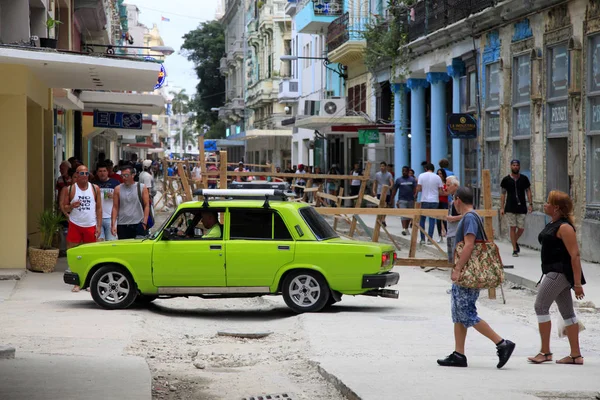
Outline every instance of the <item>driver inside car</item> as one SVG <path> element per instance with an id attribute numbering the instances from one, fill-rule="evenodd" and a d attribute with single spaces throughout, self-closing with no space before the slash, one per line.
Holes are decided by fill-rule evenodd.
<path id="1" fill-rule="evenodd" d="M 202 211 L 200 215 L 200 220 L 202 224 L 206 230 L 204 236 L 203 234 L 202 239 L 220 239 L 222 234 L 222 230 L 220 225 L 218 222 L 218 213 L 213 211 Z M 195 238 L 195 230 L 194 228 L 199 221 L 195 219 L 193 220 L 187 220 L 187 228 L 185 232 L 181 230 L 177 230 L 177 236 L 182 237 Z"/>

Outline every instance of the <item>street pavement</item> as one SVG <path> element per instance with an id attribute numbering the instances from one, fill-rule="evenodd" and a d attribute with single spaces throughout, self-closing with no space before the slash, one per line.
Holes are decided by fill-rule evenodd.
<path id="1" fill-rule="evenodd" d="M 518 258 L 512 256 L 513 249 L 511 244 L 507 241 L 502 239 L 495 241 L 500 251 L 503 262 L 505 266 L 514 266 L 514 268 L 505 269 L 505 275 L 506 279 L 512 282 L 534 290 L 542 274 L 541 269 L 541 258 L 540 251 L 521 246 L 521 252 Z M 589 307 L 593 307 L 600 308 L 600 265 L 594 263 L 582 262 L 582 267 L 587 284 L 583 287 L 586 295 L 583 302 L 588 302 Z M 400 245 L 404 248 L 409 248 L 410 234 L 410 228 L 408 236 L 402 236 L 402 227 L 400 217 L 386 217 L 387 230 L 395 237 L 400 238 Z M 436 258 L 443 258 L 433 245 L 423 245 L 417 244 L 417 258 L 428 258 L 427 254 Z M 361 218 L 369 228 L 374 227 L 376 216 L 368 215 L 362 215 Z M 387 239 L 383 229 L 380 235 L 381 239 Z M 445 241 L 439 244 L 442 249 L 446 249 Z M 436 227 L 434 240 L 439 239 Z M 427 221 L 426 228 L 428 227 L 429 221 Z"/>

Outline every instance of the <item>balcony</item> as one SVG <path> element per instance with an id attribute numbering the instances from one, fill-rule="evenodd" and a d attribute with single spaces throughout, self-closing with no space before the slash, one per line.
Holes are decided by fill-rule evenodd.
<path id="1" fill-rule="evenodd" d="M 259 30 L 264 26 L 271 26 L 273 22 L 273 7 L 267 4 L 265 4 L 259 9 L 258 30 Z"/>
<path id="2" fill-rule="evenodd" d="M 249 109 L 260 105 L 266 103 L 271 103 L 277 99 L 278 93 L 277 87 L 273 83 L 273 78 L 265 78 L 261 80 L 248 87 L 247 92 L 246 105 Z"/>
<path id="3" fill-rule="evenodd" d="M 244 53 L 244 42 L 241 40 L 236 40 L 233 44 L 229 51 L 233 53 L 233 57 L 236 58 L 243 59 Z"/>
<path id="4" fill-rule="evenodd" d="M 299 94 L 299 88 L 298 81 L 294 79 L 292 80 L 286 79 L 279 82 L 279 88 L 278 101 L 280 102 L 293 101 L 297 101 Z"/>
<path id="5" fill-rule="evenodd" d="M 366 45 L 366 42 L 362 35 L 368 25 L 369 17 L 349 17 L 349 13 L 346 13 L 336 19 L 328 26 L 326 39 L 328 55 L 329 60 L 334 63 L 340 63 L 346 65 L 362 59 Z"/>
<path id="6" fill-rule="evenodd" d="M 326 32 L 327 27 L 338 17 L 343 14 L 343 2 L 340 0 L 304 0 L 299 4 L 295 19 L 297 32 L 305 34 L 320 34 Z"/>
<path id="7" fill-rule="evenodd" d="M 286 5 L 285 8 L 285 14 L 292 17 L 296 14 L 297 4 L 297 0 L 288 0 Z"/>

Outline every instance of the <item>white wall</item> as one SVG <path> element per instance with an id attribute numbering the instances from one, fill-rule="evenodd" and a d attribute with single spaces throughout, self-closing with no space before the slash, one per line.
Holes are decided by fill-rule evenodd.
<path id="1" fill-rule="evenodd" d="M 0 41 L 5 44 L 22 41 L 29 41 L 30 35 L 29 2 L 24 0 L 0 0 Z M 47 36 L 45 33 L 43 37 Z"/>

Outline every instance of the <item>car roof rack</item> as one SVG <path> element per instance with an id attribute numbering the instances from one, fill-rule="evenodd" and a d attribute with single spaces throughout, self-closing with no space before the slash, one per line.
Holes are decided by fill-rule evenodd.
<path id="1" fill-rule="evenodd" d="M 209 206 L 208 197 L 226 197 L 231 198 L 264 196 L 265 198 L 264 208 L 269 208 L 269 197 L 278 197 L 285 201 L 289 197 L 293 197 L 296 195 L 292 192 L 287 192 L 283 190 L 271 189 L 198 189 L 193 192 L 193 195 L 198 196 L 204 196 L 203 208 L 208 208 Z"/>

